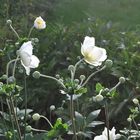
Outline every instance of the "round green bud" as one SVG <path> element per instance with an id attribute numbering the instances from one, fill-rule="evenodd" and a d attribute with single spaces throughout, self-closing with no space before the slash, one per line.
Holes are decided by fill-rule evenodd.
<path id="1" fill-rule="evenodd" d="M 33 120 L 38 121 L 39 120 L 41 116 L 37 113 L 36 113 L 32 116 Z"/>
<path id="2" fill-rule="evenodd" d="M 0 81 L 0 87 L 4 86 L 3 85 L 2 81 L 1 83 Z"/>
<path id="3" fill-rule="evenodd" d="M 38 79 L 40 78 L 40 72 L 36 71 L 31 75 L 35 78 Z"/>
<path id="4" fill-rule="evenodd" d="M 53 105 L 50 106 L 50 111 L 51 111 L 55 110 L 55 106 Z"/>
<path id="5" fill-rule="evenodd" d="M 11 21 L 10 19 L 5 22 L 10 25 L 11 23 L 12 25 L 12 19 Z"/>
<path id="6" fill-rule="evenodd" d="M 108 59 L 105 61 L 105 66 L 109 68 L 113 65 L 113 64 L 112 60 Z"/>
<path id="7" fill-rule="evenodd" d="M 80 80 L 85 80 L 86 79 L 85 75 L 80 75 Z"/>
<path id="8" fill-rule="evenodd" d="M 106 87 L 103 91 L 103 92 L 108 93 L 109 91 L 108 87 L 107 89 Z"/>
<path id="9" fill-rule="evenodd" d="M 57 74 L 54 76 L 58 79 L 60 79 L 60 75 L 58 74 Z"/>
<path id="10" fill-rule="evenodd" d="M 120 77 L 119 80 L 120 83 L 124 83 L 125 82 L 125 78 L 124 77 Z"/>
<path id="11" fill-rule="evenodd" d="M 62 118 L 57 118 L 58 121 L 62 121 Z"/>
<path id="12" fill-rule="evenodd" d="M 64 100 L 62 101 L 63 105 L 66 101 Z"/>
<path id="13" fill-rule="evenodd" d="M 15 83 L 16 80 L 14 76 L 10 76 L 8 79 L 8 83 L 11 84 Z"/>
<path id="14" fill-rule="evenodd" d="M 74 79 L 74 82 L 78 84 L 79 83 L 79 79 Z"/>
<path id="15" fill-rule="evenodd" d="M 26 125 L 26 131 L 29 132 L 33 129 L 32 128 L 29 124 L 27 127 Z"/>
<path id="16" fill-rule="evenodd" d="M 138 105 L 139 104 L 139 100 L 135 98 L 132 100 L 134 104 Z"/>
<path id="17" fill-rule="evenodd" d="M 127 117 L 127 121 L 130 122 L 133 120 L 129 117 L 128 119 Z"/>
<path id="18" fill-rule="evenodd" d="M 98 94 L 95 98 L 96 102 L 100 102 L 105 98 L 100 94 Z"/>
<path id="19" fill-rule="evenodd" d="M 8 79 L 7 78 L 7 75 L 5 73 L 4 76 L 3 74 L 1 78 L 4 80 Z"/>
<path id="20" fill-rule="evenodd" d="M 68 68 L 69 71 L 74 71 L 74 66 L 73 65 L 69 65 Z"/>

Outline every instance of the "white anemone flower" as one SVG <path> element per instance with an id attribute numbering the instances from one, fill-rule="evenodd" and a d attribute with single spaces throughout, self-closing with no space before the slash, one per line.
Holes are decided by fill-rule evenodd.
<path id="1" fill-rule="evenodd" d="M 39 60 L 34 54 L 33 56 L 33 47 L 31 41 L 30 41 L 23 43 L 23 44 L 19 50 L 18 51 L 18 55 L 19 55 L 21 60 L 21 64 L 22 64 L 26 71 L 26 74 L 29 75 L 30 73 L 30 68 L 34 68 L 38 67 L 40 61 Z"/>
<path id="2" fill-rule="evenodd" d="M 110 140 L 115 140 L 120 138 L 122 136 L 119 134 L 115 134 L 116 129 L 113 127 L 112 130 L 109 130 L 109 134 Z M 107 130 L 106 126 L 104 130 L 102 133 L 102 135 L 98 136 L 95 137 L 94 140 L 108 140 Z"/>
<path id="3" fill-rule="evenodd" d="M 102 48 L 95 46 L 95 38 L 93 37 L 86 36 L 84 40 L 83 44 L 81 44 L 81 52 L 84 57 L 84 60 L 91 65 L 95 66 L 99 66 L 101 65 L 103 61 L 105 61 L 107 57 L 106 52 L 107 51 L 103 48 Z"/>
<path id="4" fill-rule="evenodd" d="M 46 28 L 46 23 L 42 18 L 41 16 L 40 16 L 36 18 L 34 22 L 34 27 L 37 29 L 42 29 Z"/>

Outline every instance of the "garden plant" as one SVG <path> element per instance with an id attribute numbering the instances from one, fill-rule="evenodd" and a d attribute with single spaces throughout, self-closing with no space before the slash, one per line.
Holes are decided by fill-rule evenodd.
<path id="1" fill-rule="evenodd" d="M 110 60 L 107 49 L 105 47 L 109 43 L 105 40 L 101 43 L 100 47 L 96 47 L 95 37 L 88 35 L 83 36 L 82 42 L 79 42 L 80 46 L 79 52 L 80 56 L 77 57 L 77 62 L 69 57 L 66 58 L 71 60 L 72 64 L 68 62 L 68 67 L 65 67 L 66 71 L 63 71 L 62 67 L 59 67 L 59 74 L 53 75 L 48 74 L 43 68 L 42 62 L 37 56 L 39 40 L 37 37 L 31 37 L 34 30 L 43 31 L 46 27 L 46 23 L 40 15 L 34 21 L 33 25 L 26 36 L 19 35 L 11 20 L 7 20 L 7 25 L 18 39 L 14 43 L 14 47 L 10 50 L 7 45 L 4 51 L 5 54 L 11 53 L 9 62 L 7 62 L 5 74 L 1 75 L 0 80 L 0 96 L 1 108 L 0 115 L 1 113 L 0 132 L 0 139 L 7 140 L 79 140 L 84 140 L 88 139 L 99 140 L 113 140 L 120 139 L 124 140 L 135 139 L 140 139 L 139 126 L 137 119 L 139 115 L 140 108 L 139 99 L 132 97 L 131 100 L 131 107 L 129 107 L 129 116 L 127 116 L 126 125 L 116 130 L 115 124 L 110 122 L 111 120 L 111 106 L 115 101 L 120 93 L 118 92 L 118 88 L 130 80 L 118 74 L 115 68 L 117 64 L 113 64 L 113 60 Z M 33 76 L 33 83 L 37 83 L 41 79 L 43 82 L 51 80 L 59 87 L 57 93 L 64 97 L 61 101 L 61 106 L 50 105 L 49 110 L 49 116 L 43 115 L 38 112 L 34 112 L 37 110 L 30 109 L 30 103 L 28 100 L 29 94 L 32 94 L 32 89 L 28 94 L 28 78 Z M 100 73 L 104 72 L 104 74 L 114 68 L 116 76 L 118 77 L 113 82 L 105 79 L 101 80 L 108 83 L 104 85 L 100 80 L 102 77 L 107 78 Z M 122 42 L 119 49 L 124 49 L 125 47 Z M 42 126 L 36 125 L 42 121 Z M 40 64 L 41 66 L 40 70 L 36 71 L 39 66 Z M 110 28 L 110 23 L 108 23 L 106 27 Z M 123 56 L 128 57 L 125 51 Z M 92 85 L 90 81 L 95 79 Z M 34 49 L 36 55 L 32 54 Z M 53 61 L 49 64 L 53 66 Z M 40 89 L 44 87 L 36 87 Z M 20 81 L 23 81 L 23 86 Z M 121 35 L 126 34 L 122 32 Z M 116 53 L 113 51 L 112 55 Z M 108 87 L 105 85 L 112 85 Z M 117 68 L 120 69 L 121 65 Z M 92 29 L 88 29 L 92 32 Z M 114 43 L 117 40 L 113 40 Z M 92 92 L 94 94 L 88 94 Z"/>

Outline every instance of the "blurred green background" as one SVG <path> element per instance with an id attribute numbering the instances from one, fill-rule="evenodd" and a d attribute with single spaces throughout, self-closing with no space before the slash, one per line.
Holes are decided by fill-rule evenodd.
<path id="1" fill-rule="evenodd" d="M 38 69 L 41 73 L 54 76 L 58 74 L 65 77 L 69 75 L 66 68 L 71 64 L 75 64 L 77 60 L 77 56 L 81 56 L 80 49 L 82 43 L 86 35 L 95 37 L 97 46 L 103 47 L 107 49 L 108 58 L 113 60 L 114 64 L 112 70 L 106 70 L 90 81 L 89 86 L 91 86 L 88 91 L 86 98 L 91 98 L 95 93 L 95 82 L 100 82 L 107 87 L 111 87 L 117 83 L 119 77 L 123 76 L 127 78 L 127 82 L 118 89 L 119 94 L 115 101 L 112 102 L 110 112 L 112 118 L 112 124 L 118 123 L 119 128 L 125 126 L 124 122 L 128 116 L 128 112 L 129 104 L 131 104 L 131 99 L 135 96 L 139 96 L 140 90 L 139 88 L 140 84 L 140 75 L 138 75 L 140 67 L 140 25 L 139 27 L 140 19 L 139 13 L 140 5 L 140 0 L 58 0 L 0 0 L 0 50 L 0 75 L 4 74 L 7 62 L 11 59 L 15 58 L 16 50 L 17 49 L 15 43 L 17 39 L 6 24 L 6 20 L 10 18 L 13 22 L 13 25 L 17 32 L 23 37 L 27 36 L 29 30 L 32 26 L 34 21 L 37 16 L 42 16 L 46 22 L 47 28 L 41 31 L 33 30 L 31 37 L 39 38 L 39 42 L 37 46 L 34 50 L 36 55 L 40 58 L 40 65 Z M 57 106 L 61 105 L 62 100 L 66 98 L 59 93 L 59 86 L 56 86 L 54 82 L 50 80 L 34 79 L 31 76 L 27 78 L 28 96 L 28 107 L 33 109 L 37 112 L 49 116 L 49 106 L 53 104 Z M 89 75 L 92 71 L 90 68 L 82 67 L 77 74 L 77 78 L 81 74 Z M 17 75 L 20 85 L 24 85 L 22 69 L 19 65 Z M 89 104 L 85 100 L 85 98 L 81 99 L 81 103 Z M 24 103 L 19 103 L 22 109 L 24 107 Z"/>

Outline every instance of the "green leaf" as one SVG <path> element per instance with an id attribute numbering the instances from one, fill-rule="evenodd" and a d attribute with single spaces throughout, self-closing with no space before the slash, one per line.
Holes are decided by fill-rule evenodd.
<path id="1" fill-rule="evenodd" d="M 96 110 L 90 113 L 87 118 L 87 123 L 91 123 L 95 118 L 97 118 L 101 110 L 99 109 L 100 110 Z"/>
<path id="2" fill-rule="evenodd" d="M 84 119 L 83 115 L 76 111 L 75 112 L 75 116 L 76 124 L 80 127 L 84 125 Z"/>
<path id="3" fill-rule="evenodd" d="M 98 121 L 94 121 L 90 123 L 89 123 L 87 127 L 95 127 L 95 126 L 104 124 L 104 122 Z"/>
<path id="4" fill-rule="evenodd" d="M 45 135 L 43 139 L 44 140 L 54 140 L 54 138 L 56 138 L 61 135 L 65 133 L 68 129 L 68 125 L 65 123 L 63 124 L 61 119 L 57 119 L 57 120 L 53 128 L 46 134 Z"/>
<path id="5" fill-rule="evenodd" d="M 104 88 L 100 83 L 97 83 L 96 86 L 96 92 L 99 93 L 101 89 L 105 89 Z"/>

